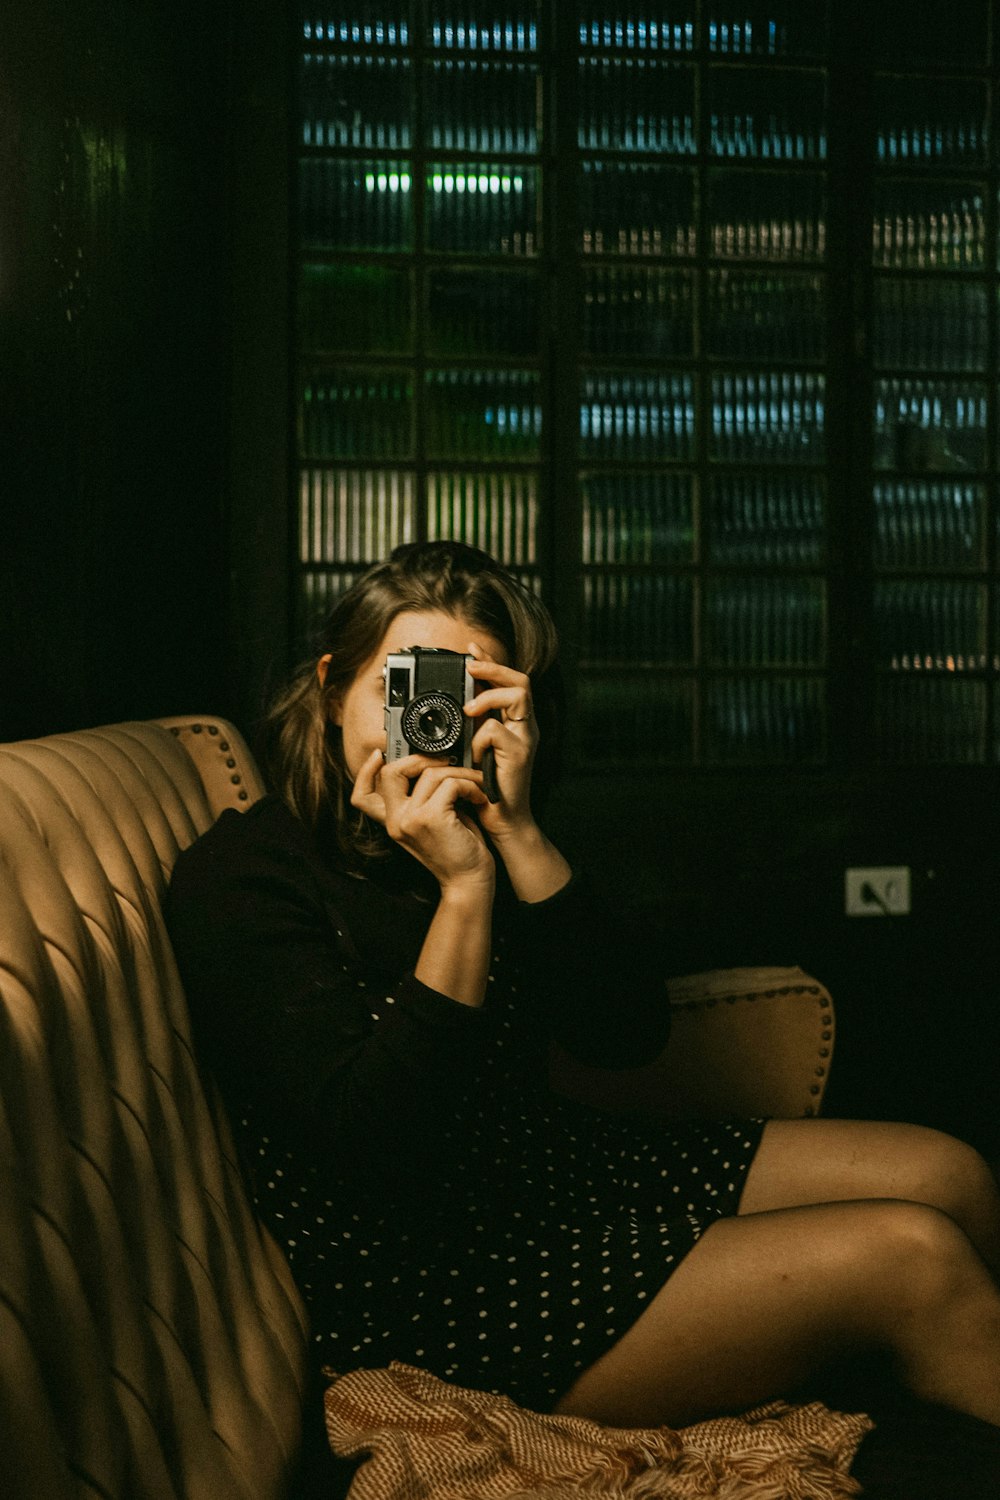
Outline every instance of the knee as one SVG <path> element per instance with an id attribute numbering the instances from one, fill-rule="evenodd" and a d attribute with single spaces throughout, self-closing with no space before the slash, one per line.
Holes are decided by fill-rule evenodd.
<path id="1" fill-rule="evenodd" d="M 919 1131 L 914 1169 L 920 1175 L 924 1189 L 923 1199 L 948 1213 L 963 1229 L 979 1222 L 984 1214 L 994 1209 L 999 1199 L 997 1181 L 991 1168 L 977 1150 L 966 1142 L 942 1132 L 927 1128 Z"/>
<path id="2" fill-rule="evenodd" d="M 982 1264 L 969 1238 L 950 1214 L 927 1204 L 901 1200 L 885 1200 L 873 1205 L 873 1216 L 868 1226 L 877 1248 L 876 1258 L 882 1273 L 884 1286 L 892 1301 L 902 1300 L 914 1306 L 939 1304 L 981 1280 Z"/>
<path id="3" fill-rule="evenodd" d="M 872 1340 L 886 1352 L 909 1361 L 922 1361 L 945 1340 L 960 1348 L 986 1330 L 995 1344 L 1000 1335 L 1000 1295 L 985 1263 L 966 1234 L 949 1214 L 922 1204 L 896 1200 L 877 1205 L 879 1247 L 868 1284 L 859 1289 L 857 1305 L 859 1337 Z"/>

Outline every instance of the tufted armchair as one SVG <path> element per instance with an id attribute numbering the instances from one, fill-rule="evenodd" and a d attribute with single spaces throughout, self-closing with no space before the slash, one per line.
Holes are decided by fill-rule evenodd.
<path id="1" fill-rule="evenodd" d="M 176 856 L 228 806 L 244 808 L 263 792 L 261 777 L 238 731 L 220 719 L 174 719 L 112 726 L 0 746 L 0 1442 L 7 1492 L 22 1500 L 274 1500 L 294 1493 L 308 1376 L 306 1315 L 285 1261 L 254 1215 L 237 1170 L 227 1120 L 193 1053 L 185 1004 L 161 915 L 161 901 Z M 611 1076 L 555 1058 L 555 1085 L 615 1108 L 649 1107 L 669 1113 L 815 1114 L 820 1108 L 833 1048 L 833 1007 L 828 992 L 799 969 L 723 971 L 669 982 L 675 1034 L 667 1054 L 650 1068 Z"/>

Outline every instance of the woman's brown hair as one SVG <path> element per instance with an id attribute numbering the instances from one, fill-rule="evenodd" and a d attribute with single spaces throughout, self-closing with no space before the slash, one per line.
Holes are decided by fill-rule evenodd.
<path id="1" fill-rule="evenodd" d="M 532 678 L 536 712 L 543 720 L 543 745 L 548 737 L 546 762 L 552 762 L 555 691 L 553 670 L 557 649 L 556 630 L 545 606 L 520 580 L 486 553 L 454 541 L 405 544 L 363 575 L 338 599 L 317 634 L 316 655 L 303 663 L 269 709 L 264 726 L 264 754 L 272 784 L 291 810 L 307 825 L 333 834 L 346 853 L 369 855 L 386 848 L 382 830 L 350 806 L 350 778 L 343 757 L 341 731 L 331 720 L 330 708 L 380 646 L 393 619 L 404 612 L 439 611 L 466 620 L 472 626 L 490 634 L 503 645 L 509 663 Z M 323 684 L 316 673 L 317 658 L 326 655 L 330 658 Z"/>

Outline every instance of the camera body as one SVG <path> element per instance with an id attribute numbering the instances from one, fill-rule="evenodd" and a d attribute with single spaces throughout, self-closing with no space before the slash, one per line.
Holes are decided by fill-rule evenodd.
<path id="1" fill-rule="evenodd" d="M 387 760 L 394 761 L 412 753 L 447 756 L 459 764 L 471 766 L 471 741 L 475 726 L 462 712 L 463 707 L 475 694 L 477 688 L 466 670 L 467 656 L 447 650 L 415 647 L 388 654 L 384 671 Z"/>
<path id="2" fill-rule="evenodd" d="M 443 649 L 415 647 L 388 654 L 384 670 L 385 692 L 386 761 L 398 760 L 412 753 L 445 757 L 452 763 L 472 767 L 472 740 L 478 726 L 463 713 L 463 707 L 480 691 L 465 666 L 473 657 Z M 484 786 L 490 801 L 498 801 L 493 752 L 489 747 L 483 757 Z"/>

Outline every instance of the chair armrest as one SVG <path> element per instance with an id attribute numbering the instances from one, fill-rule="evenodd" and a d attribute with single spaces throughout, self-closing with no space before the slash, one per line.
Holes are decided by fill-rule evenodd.
<path id="1" fill-rule="evenodd" d="M 833 1002 L 828 989 L 798 967 L 762 967 L 711 971 L 666 981 L 666 995 L 672 1018 L 671 1037 L 661 1056 L 642 1068 L 614 1072 L 585 1067 L 557 1049 L 553 1056 L 551 1082 L 555 1090 L 613 1112 L 645 1112 L 666 1119 L 764 1116 L 790 1118 L 819 1114 L 833 1056 L 835 1026 Z"/>

